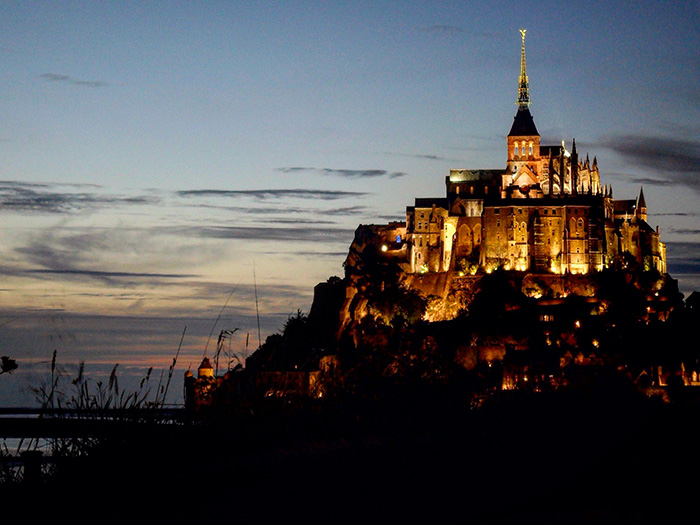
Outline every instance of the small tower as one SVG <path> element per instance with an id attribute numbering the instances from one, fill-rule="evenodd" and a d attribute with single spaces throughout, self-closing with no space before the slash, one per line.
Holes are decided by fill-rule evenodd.
<path id="1" fill-rule="evenodd" d="M 637 200 L 636 210 L 636 214 L 637 218 L 642 220 L 646 222 L 647 220 L 647 208 L 643 192 L 643 188 L 640 188 L 640 192 L 639 196 Z"/>
<path id="2" fill-rule="evenodd" d="M 198 379 L 202 379 L 206 378 L 209 379 L 213 379 L 214 375 L 214 370 L 209 359 L 205 356 L 198 369 Z"/>

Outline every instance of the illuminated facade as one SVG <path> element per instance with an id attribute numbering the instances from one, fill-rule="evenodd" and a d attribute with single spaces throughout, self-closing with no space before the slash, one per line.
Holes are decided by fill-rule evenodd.
<path id="1" fill-rule="evenodd" d="M 409 273 L 456 271 L 466 273 L 502 268 L 522 271 L 583 274 L 601 270 L 618 260 L 624 265 L 634 261 L 645 268 L 666 273 L 666 252 L 658 231 L 647 224 L 647 213 L 643 190 L 635 200 L 614 200 L 611 187 L 601 186 L 597 158 L 580 160 L 574 140 L 569 151 L 563 140 L 560 145 L 542 145 L 530 109 L 529 87 L 525 58 L 525 30 L 521 30 L 522 42 L 517 111 L 506 142 L 507 158 L 505 169 L 485 170 L 452 169 L 446 179 L 446 198 L 420 199 L 406 209 L 405 268 Z"/>

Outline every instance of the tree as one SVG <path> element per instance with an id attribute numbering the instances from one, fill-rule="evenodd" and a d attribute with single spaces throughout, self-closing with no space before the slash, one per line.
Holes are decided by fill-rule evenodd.
<path id="1" fill-rule="evenodd" d="M 0 359 L 0 374 L 6 373 L 10 373 L 18 368 L 18 366 L 15 360 L 10 358 L 7 356 L 2 356 Z"/>

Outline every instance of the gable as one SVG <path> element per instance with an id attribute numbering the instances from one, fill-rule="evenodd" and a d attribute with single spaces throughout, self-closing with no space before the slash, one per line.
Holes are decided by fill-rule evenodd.
<path id="1" fill-rule="evenodd" d="M 516 174 L 513 179 L 513 184 L 517 185 L 521 187 L 527 186 L 530 187 L 535 185 L 539 183 L 537 176 L 526 166 L 522 166 Z"/>

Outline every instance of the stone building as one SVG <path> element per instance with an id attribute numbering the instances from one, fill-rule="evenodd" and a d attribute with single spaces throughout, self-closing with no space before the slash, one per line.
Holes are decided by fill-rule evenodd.
<path id="1" fill-rule="evenodd" d="M 446 179 L 446 196 L 442 198 L 417 198 L 414 205 L 406 208 L 406 234 L 401 240 L 405 255 L 404 268 L 408 273 L 490 271 L 498 267 L 520 271 L 585 274 L 603 269 L 618 260 L 628 265 L 633 260 L 644 268 L 666 273 L 666 252 L 658 231 L 647 224 L 647 211 L 643 190 L 634 200 L 615 200 L 610 186 L 602 186 L 596 157 L 580 159 L 574 139 L 569 150 L 564 141 L 556 145 L 542 145 L 530 109 L 529 87 L 525 58 L 525 30 L 521 30 L 522 39 L 517 111 L 506 139 L 507 154 L 505 168 L 488 170 L 452 169 Z"/>

